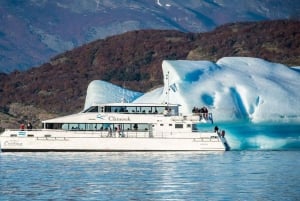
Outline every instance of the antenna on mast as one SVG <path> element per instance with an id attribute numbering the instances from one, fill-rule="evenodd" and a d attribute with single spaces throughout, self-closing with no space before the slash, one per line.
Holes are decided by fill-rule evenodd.
<path id="1" fill-rule="evenodd" d="M 168 89 L 167 87 L 167 93 L 166 91 L 167 97 L 167 106 L 169 109 L 169 94 L 170 90 L 169 79 L 169 70 L 166 75 L 167 85 Z"/>

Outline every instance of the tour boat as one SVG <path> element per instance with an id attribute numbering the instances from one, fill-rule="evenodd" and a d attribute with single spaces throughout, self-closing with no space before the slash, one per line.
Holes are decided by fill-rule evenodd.
<path id="1" fill-rule="evenodd" d="M 108 103 L 106 104 L 95 104 L 80 113 L 75 114 L 42 121 L 42 129 L 23 128 L 19 129 L 6 129 L 0 136 L 0 147 L 2 152 L 17 151 L 25 151 L 29 152 L 42 151 L 126 151 L 224 151 L 229 150 L 229 146 L 224 135 L 226 131 L 220 131 L 212 123 L 212 113 L 206 111 L 194 110 L 189 114 L 184 115 L 179 112 L 180 104 L 174 104 L 117 103 Z"/>

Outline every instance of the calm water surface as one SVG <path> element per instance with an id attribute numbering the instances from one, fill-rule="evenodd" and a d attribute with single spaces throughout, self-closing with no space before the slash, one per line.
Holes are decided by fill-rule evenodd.
<path id="1" fill-rule="evenodd" d="M 300 151 L 231 151 L 229 152 L 164 152 L 118 153 L 114 152 L 104 153 L 0 153 L 0 166 L 1 170 L 0 183 L 0 200 L 134 200 L 300 200 Z"/>
<path id="2" fill-rule="evenodd" d="M 233 151 L 225 152 L 145 152 L 71 153 L 0 153 L 0 200 L 20 200 L 24 201 L 41 200 L 141 200 L 230 200 L 268 200 L 282 200 L 293 201 L 300 200 L 300 125 L 274 124 L 224 124 L 219 127 L 226 130 L 226 136 Z"/>

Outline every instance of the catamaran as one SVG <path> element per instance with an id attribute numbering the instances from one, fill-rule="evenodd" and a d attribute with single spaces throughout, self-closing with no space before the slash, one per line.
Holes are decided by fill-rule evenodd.
<path id="1" fill-rule="evenodd" d="M 140 103 L 120 103 L 94 104 L 87 109 L 79 113 L 42 121 L 42 129 L 6 129 L 0 136 L 0 148 L 2 152 L 30 152 L 53 151 L 148 151 L 222 151 L 229 150 L 229 146 L 224 135 L 226 131 L 219 131 L 212 123 L 212 113 L 200 110 L 194 110 L 189 114 L 184 115 L 179 112 L 180 104 L 162 104 Z"/>

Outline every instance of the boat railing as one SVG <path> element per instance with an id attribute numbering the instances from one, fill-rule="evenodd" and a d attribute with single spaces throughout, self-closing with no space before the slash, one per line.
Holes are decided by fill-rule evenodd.
<path id="1" fill-rule="evenodd" d="M 172 138 L 177 139 L 193 139 L 196 141 L 220 141 L 220 137 L 217 135 L 211 135 L 211 131 L 203 131 L 200 133 L 192 133 L 188 132 L 184 133 L 180 132 L 167 132 L 165 131 L 153 133 L 151 130 L 136 130 L 116 131 L 112 132 L 106 131 L 78 131 L 74 132 L 70 135 L 69 131 L 65 130 L 45 129 L 41 129 L 23 130 L 15 129 L 11 131 L 10 137 L 33 137 L 39 140 L 66 140 L 69 138 L 128 138 L 154 138 L 167 139 Z M 40 134 L 42 130 L 45 134 Z"/>
<path id="2" fill-rule="evenodd" d="M 190 113 L 188 114 L 181 114 L 178 116 L 174 116 L 173 115 L 172 120 L 179 122 L 186 121 L 192 121 L 196 122 L 200 121 L 204 123 L 205 122 L 212 122 L 213 120 L 213 118 L 212 113 Z"/>
<path id="3" fill-rule="evenodd" d="M 212 120 L 213 116 L 211 112 L 205 113 L 207 112 L 195 112 L 191 114 L 194 116 L 199 116 L 199 119 L 202 120 Z"/>

